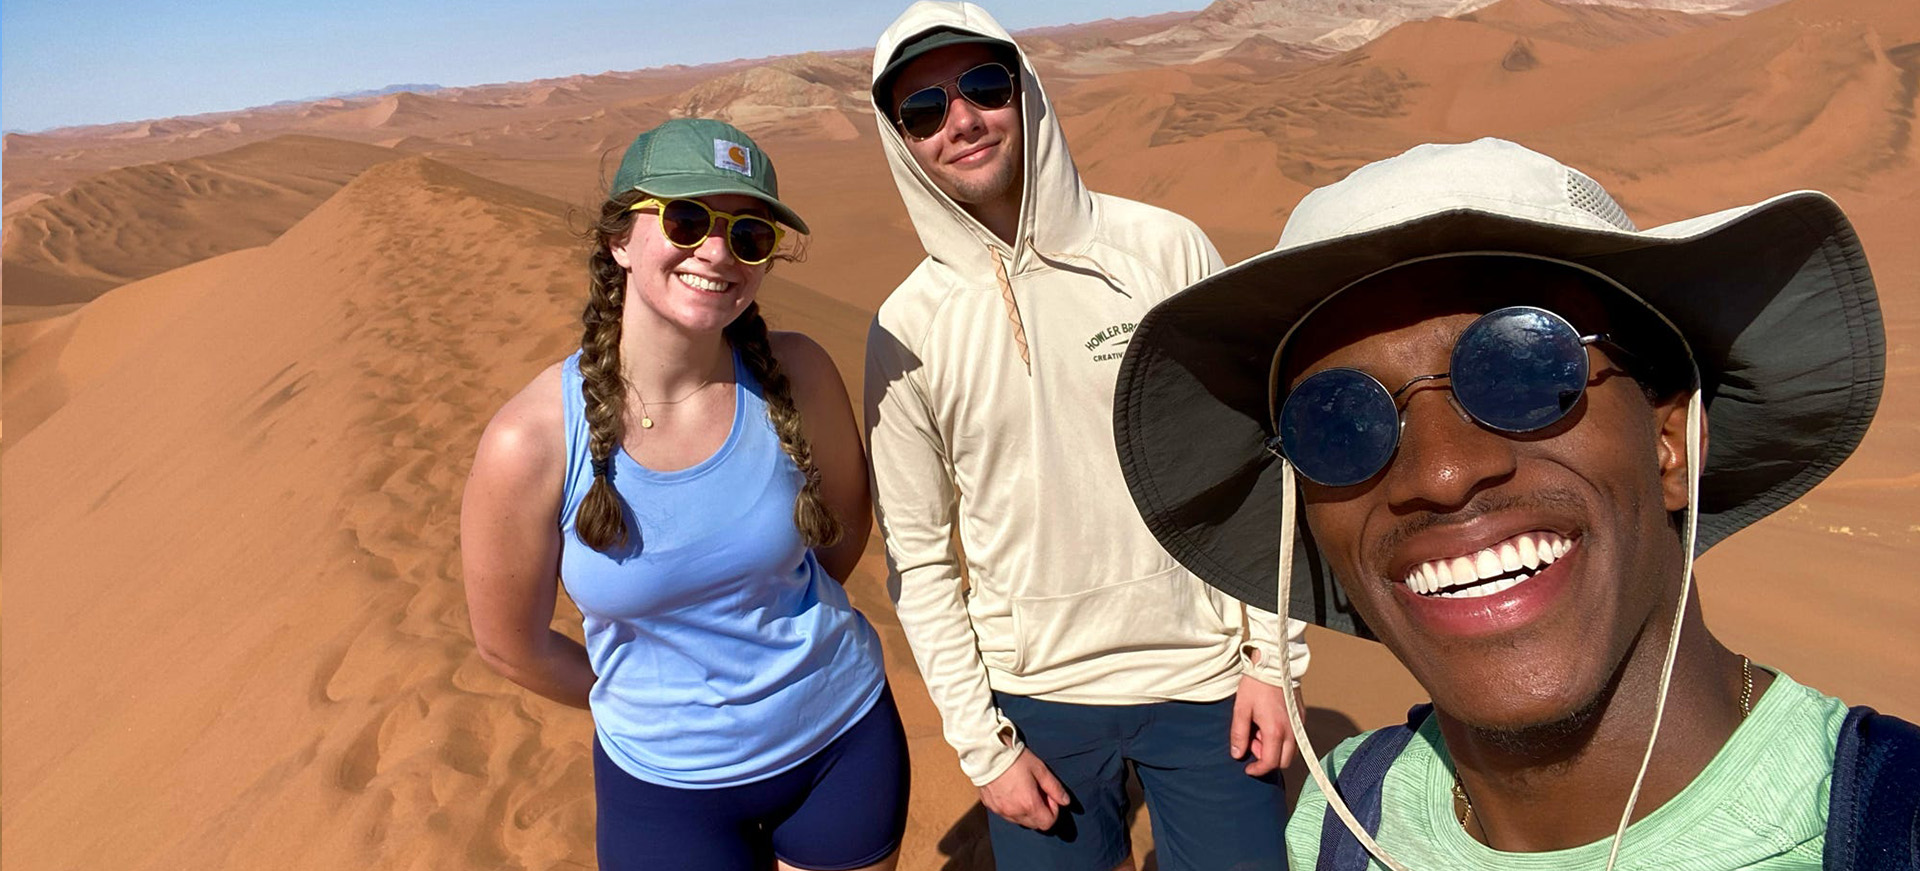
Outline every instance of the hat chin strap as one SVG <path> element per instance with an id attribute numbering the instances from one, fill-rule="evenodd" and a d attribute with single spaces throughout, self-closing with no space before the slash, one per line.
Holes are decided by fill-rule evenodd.
<path id="1" fill-rule="evenodd" d="M 1410 871 L 1407 867 L 1388 855 L 1357 820 L 1325 772 L 1309 736 L 1297 696 L 1297 680 L 1287 680 L 1281 688 L 1287 717 L 1304 762 L 1328 803 L 1328 810 L 1337 815 L 1368 853 L 1392 871 Z M 1296 524 L 1296 483 L 1291 464 L 1282 457 L 1282 523 L 1278 569 L 1276 610 L 1283 614 L 1289 611 Z"/>
<path id="2" fill-rule="evenodd" d="M 1685 452 L 1687 467 L 1688 499 L 1685 511 L 1684 566 L 1682 585 L 1674 615 L 1662 672 L 1652 729 L 1642 761 L 1610 848 L 1607 866 L 1608 871 L 1614 867 L 1625 832 L 1629 825 L 1654 751 L 1667 701 L 1687 604 L 1692 588 L 1701 468 L 1701 452 L 1700 435 L 1703 407 L 1699 390 L 1695 389 L 1690 396 L 1687 411 Z"/>
<path id="3" fill-rule="evenodd" d="M 1684 565 L 1682 585 L 1670 633 L 1651 732 L 1643 758 L 1612 841 L 1606 867 L 1613 870 L 1656 745 L 1667 700 L 1686 608 L 1690 596 L 1697 529 L 1697 509 L 1701 471 L 1700 427 L 1704 412 L 1700 392 L 1696 389 L 1689 397 L 1686 426 L 1686 452 L 1688 499 L 1684 512 Z M 1372 857 L 1391 871 L 1409 871 L 1407 866 L 1390 856 L 1360 824 L 1322 767 L 1307 731 L 1296 690 L 1297 681 L 1291 680 L 1281 687 L 1286 715 L 1308 770 L 1327 801 L 1328 807 Z M 1276 610 L 1289 609 L 1297 516 L 1297 487 L 1291 465 L 1282 457 L 1282 524 L 1278 565 Z"/>

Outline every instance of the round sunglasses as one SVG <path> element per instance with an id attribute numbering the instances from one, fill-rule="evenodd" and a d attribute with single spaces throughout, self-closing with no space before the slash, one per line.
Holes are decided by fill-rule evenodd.
<path id="1" fill-rule="evenodd" d="M 733 257 L 742 264 L 757 265 L 770 260 L 784 237 L 785 229 L 769 220 L 756 215 L 719 212 L 697 200 L 676 198 L 666 199 L 648 198 L 632 204 L 627 211 L 657 210 L 662 235 L 673 245 L 682 249 L 698 248 L 711 234 L 717 221 L 724 220 L 727 224 L 726 243 Z"/>
<path id="2" fill-rule="evenodd" d="M 1587 345 L 1602 343 L 1618 348 L 1605 333 L 1583 336 L 1561 315 L 1533 306 L 1514 306 L 1496 310 L 1475 320 L 1455 339 L 1448 372 L 1418 376 L 1392 392 L 1366 372 L 1345 367 L 1322 370 L 1303 380 L 1286 398 L 1278 419 L 1279 436 L 1268 441 L 1302 476 L 1323 486 L 1342 487 L 1366 482 L 1386 467 L 1394 457 L 1404 419 L 1399 399 L 1418 383 L 1446 379 L 1458 407 L 1482 426 L 1501 433 L 1526 433 L 1545 429 L 1563 419 L 1581 400 L 1591 373 Z"/>
<path id="3" fill-rule="evenodd" d="M 1014 76 L 1007 67 L 997 62 L 989 62 L 972 68 L 951 79 L 929 85 L 906 96 L 897 107 L 896 118 L 904 133 L 916 141 L 925 140 L 942 130 L 951 103 L 950 90 L 982 110 L 997 110 L 1010 105 L 1015 92 Z"/>

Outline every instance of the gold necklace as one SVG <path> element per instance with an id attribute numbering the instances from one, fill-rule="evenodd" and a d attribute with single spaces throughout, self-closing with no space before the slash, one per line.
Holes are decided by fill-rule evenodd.
<path id="1" fill-rule="evenodd" d="M 1465 792 L 1463 784 L 1456 769 L 1452 791 L 1453 796 L 1458 806 L 1456 810 L 1456 816 L 1463 831 L 1468 831 L 1468 822 L 1472 815 L 1472 806 L 1470 800 Z"/>
<path id="2" fill-rule="evenodd" d="M 647 410 L 649 405 L 635 384 L 633 388 L 634 395 L 640 406 L 640 426 L 644 429 L 650 429 L 655 425 Z M 718 381 L 714 379 L 710 379 L 681 397 L 673 400 L 655 402 L 650 405 L 659 406 L 677 405 L 687 400 Z"/>
<path id="3" fill-rule="evenodd" d="M 1474 811 L 1456 767 L 1452 791 L 1456 804 L 1456 817 L 1463 831 L 1468 831 L 1468 823 Z M 1752 696 L 1754 688 L 1751 659 L 1742 655 L 1742 669 L 1743 687 L 1739 702 L 1742 721 L 1751 715 L 1752 709 Z"/>
<path id="4" fill-rule="evenodd" d="M 1752 697 L 1754 686 L 1751 660 L 1743 654 L 1742 663 L 1743 689 L 1740 699 L 1740 705 L 1743 721 L 1752 713 Z"/>

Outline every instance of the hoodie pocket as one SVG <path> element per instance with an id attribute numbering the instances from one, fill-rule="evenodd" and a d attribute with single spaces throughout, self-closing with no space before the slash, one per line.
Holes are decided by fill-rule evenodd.
<path id="1" fill-rule="evenodd" d="M 1147 576 L 1068 595 L 1012 598 L 1012 610 L 1017 643 L 1014 673 L 1032 675 L 1110 654 L 1146 650 L 1206 649 L 1216 646 L 1228 631 L 1221 614 L 1199 593 L 1200 582 L 1178 566 Z"/>

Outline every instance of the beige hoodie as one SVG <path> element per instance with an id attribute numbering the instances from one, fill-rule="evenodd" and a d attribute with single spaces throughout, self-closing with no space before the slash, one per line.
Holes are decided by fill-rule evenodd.
<path id="1" fill-rule="evenodd" d="M 1132 328 L 1154 303 L 1223 266 L 1217 252 L 1194 223 L 1163 209 L 1091 192 L 1083 186 L 1040 80 L 1022 53 L 1020 75 L 1026 170 L 1017 245 L 1009 246 L 936 188 L 914 162 L 888 112 L 876 105 L 886 157 L 928 256 L 882 304 L 868 338 L 865 399 L 878 511 L 889 557 L 889 586 L 905 634 L 966 774 L 979 786 L 1003 774 L 1023 748 L 990 691 L 1086 705 L 1218 700 L 1233 694 L 1243 671 L 1274 685 L 1307 666 L 1302 623 L 1287 620 L 1288 654 L 1279 655 L 1280 618 L 1245 607 L 1199 582 L 1162 550 L 1137 514 L 1120 473 L 1112 426 L 1112 399 L 1119 361 Z M 922 2 L 910 7 L 878 41 L 873 68 L 877 75 L 901 43 L 939 26 L 1013 40 L 987 13 L 970 3 Z M 1246 648 L 1261 650 L 1260 666 L 1248 662 Z"/>

